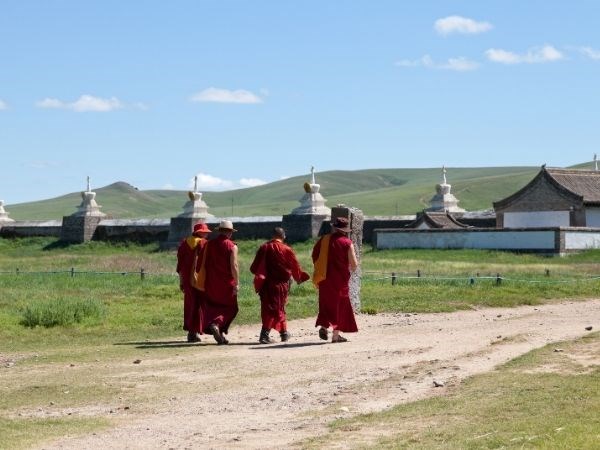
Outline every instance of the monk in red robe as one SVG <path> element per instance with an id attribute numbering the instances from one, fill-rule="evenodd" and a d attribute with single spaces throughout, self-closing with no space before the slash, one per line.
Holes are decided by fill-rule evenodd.
<path id="1" fill-rule="evenodd" d="M 287 329 L 287 324 L 285 307 L 287 302 L 290 286 L 290 282 L 292 278 L 299 284 L 309 279 L 309 273 L 303 272 L 292 248 L 285 244 L 285 232 L 283 228 L 277 226 L 273 232 L 272 239 L 260 246 L 249 270 L 255 275 L 254 281 L 255 289 L 261 299 L 261 310 L 262 328 L 258 343 L 265 344 L 273 343 L 269 336 L 270 330 L 274 329 L 280 333 L 281 342 L 288 342 L 290 335 Z"/>
<path id="2" fill-rule="evenodd" d="M 200 254 L 197 277 L 199 289 L 206 293 L 203 311 L 203 326 L 206 333 L 212 334 L 218 345 L 230 343 L 223 334 L 227 334 L 230 325 L 236 316 L 238 311 L 237 295 L 239 288 L 238 248 L 231 238 L 235 230 L 231 221 L 222 220 L 218 228 L 219 235 L 207 243 Z"/>
<path id="3" fill-rule="evenodd" d="M 178 248 L 177 255 L 177 265 L 176 270 L 179 275 L 180 290 L 184 293 L 183 322 L 183 329 L 188 331 L 187 342 L 199 342 L 202 329 L 202 293 L 191 285 L 192 278 L 194 267 L 194 263 L 197 258 L 198 254 L 207 242 L 206 237 L 210 232 L 210 230 L 205 223 L 198 223 L 194 226 L 192 235 L 187 238 L 182 240 Z"/>
<path id="4" fill-rule="evenodd" d="M 314 246 L 312 253 L 312 258 L 315 268 L 313 281 L 319 292 L 319 310 L 315 326 L 320 326 L 319 337 L 324 340 L 328 340 L 328 327 L 333 328 L 332 342 L 344 342 L 348 340 L 338 333 L 343 332 L 357 332 L 358 330 L 349 294 L 349 288 L 350 272 L 355 270 L 358 264 L 352 241 L 348 237 L 350 230 L 348 219 L 339 216 L 332 223 L 332 233 L 321 237 Z"/>

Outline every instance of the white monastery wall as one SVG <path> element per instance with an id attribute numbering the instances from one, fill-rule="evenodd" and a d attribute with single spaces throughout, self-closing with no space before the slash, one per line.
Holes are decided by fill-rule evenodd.
<path id="1" fill-rule="evenodd" d="M 504 228 L 524 228 L 547 227 L 570 227 L 570 215 L 569 211 L 534 211 L 530 212 L 504 212 Z"/>
<path id="2" fill-rule="evenodd" d="M 590 227 L 593 228 L 597 227 L 600 228 L 600 208 L 586 208 L 586 227 Z"/>
<path id="3" fill-rule="evenodd" d="M 529 231 L 525 230 L 515 231 L 506 230 L 472 231 L 440 231 L 432 231 L 409 232 L 377 231 L 377 249 L 406 248 L 432 248 L 443 249 L 450 248 L 455 249 L 460 248 L 483 249 L 503 249 L 508 250 L 515 249 L 530 250 L 553 251 L 555 247 L 555 230 L 543 230 Z"/>
<path id="4" fill-rule="evenodd" d="M 569 231 L 565 231 L 564 239 L 565 241 L 565 250 L 583 250 L 595 248 L 600 248 L 600 232 L 589 232 Z"/>

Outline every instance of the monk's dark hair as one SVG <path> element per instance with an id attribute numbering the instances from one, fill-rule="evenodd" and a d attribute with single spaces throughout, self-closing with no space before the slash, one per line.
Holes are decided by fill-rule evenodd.
<path id="1" fill-rule="evenodd" d="M 285 237 L 285 230 L 281 227 L 275 227 L 273 230 L 273 237 L 281 239 L 284 239 Z"/>

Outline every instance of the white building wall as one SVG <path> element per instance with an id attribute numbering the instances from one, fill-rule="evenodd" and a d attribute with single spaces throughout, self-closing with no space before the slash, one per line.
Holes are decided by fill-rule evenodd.
<path id="1" fill-rule="evenodd" d="M 589 227 L 596 227 L 600 228 L 600 208 L 586 208 L 586 226 Z"/>
<path id="2" fill-rule="evenodd" d="M 504 228 L 525 228 L 548 227 L 570 227 L 570 215 L 569 211 L 534 211 L 530 212 L 504 212 Z"/>

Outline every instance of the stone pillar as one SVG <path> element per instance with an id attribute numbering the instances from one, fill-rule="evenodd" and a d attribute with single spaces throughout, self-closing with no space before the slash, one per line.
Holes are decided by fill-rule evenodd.
<path id="1" fill-rule="evenodd" d="M 82 243 L 87 242 L 93 239 L 96 229 L 101 221 L 107 215 L 100 211 L 101 206 L 97 204 L 95 198 L 97 194 L 90 189 L 90 178 L 88 175 L 87 180 L 87 190 L 81 193 L 82 201 L 75 213 L 69 216 L 64 216 L 61 229 L 60 241 L 71 243 Z"/>
<path id="2" fill-rule="evenodd" d="M 82 243 L 87 242 L 93 239 L 96 229 L 103 217 L 97 216 L 90 216 L 72 215 L 70 216 L 64 216 L 63 218 L 60 237 L 60 241 L 68 243 Z"/>
<path id="3" fill-rule="evenodd" d="M 177 217 L 172 217 L 170 220 L 169 234 L 168 235 L 167 241 L 159 243 L 162 250 L 170 250 L 176 248 L 183 239 L 191 235 L 193 231 L 193 227 L 198 223 L 206 221 L 202 218 L 184 217 L 179 216 Z"/>
<path id="4" fill-rule="evenodd" d="M 364 216 L 361 210 L 343 205 L 338 205 L 332 209 L 331 216 L 332 222 L 337 217 L 344 217 L 348 219 L 352 230 L 349 236 L 353 243 L 358 261 L 358 266 L 355 272 L 351 273 L 349 285 L 350 291 L 350 298 L 353 308 L 356 313 L 360 312 L 361 305 L 360 300 L 361 277 L 362 271 L 361 260 Z"/>
<path id="5" fill-rule="evenodd" d="M 317 238 L 319 235 L 324 234 L 322 230 L 324 222 L 328 222 L 330 218 L 330 215 L 320 214 L 289 214 L 283 215 L 282 222 L 282 226 L 286 232 L 286 240 L 291 243 Z"/>

